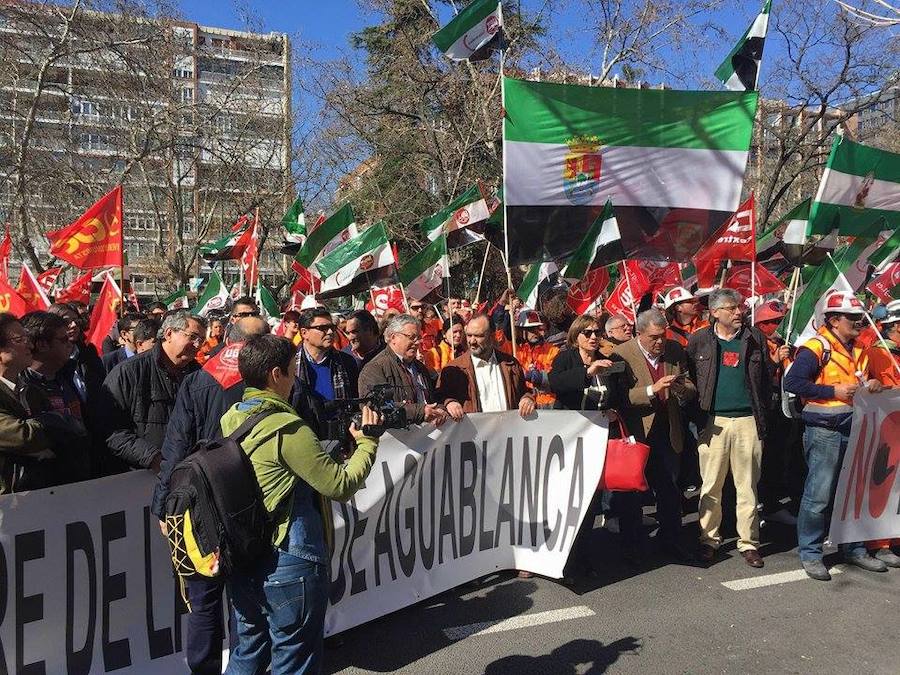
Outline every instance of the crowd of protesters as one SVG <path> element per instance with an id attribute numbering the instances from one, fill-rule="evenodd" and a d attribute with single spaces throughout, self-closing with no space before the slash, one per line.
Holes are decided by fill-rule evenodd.
<path id="1" fill-rule="evenodd" d="M 817 335 L 796 349 L 785 345 L 775 332 L 787 309 L 775 299 L 758 304 L 752 313 L 738 292 L 719 288 L 700 298 L 680 286 L 645 299 L 633 323 L 620 314 L 574 315 L 561 288 L 542 296 L 539 312 L 506 293 L 493 307 L 474 307 L 460 298 L 435 306 L 412 300 L 405 314 L 394 309 L 377 318 L 365 309 L 336 314 L 320 305 L 285 312 L 279 322 L 264 320 L 253 297 L 238 298 L 228 313 L 204 318 L 156 303 L 145 313 L 122 314 L 99 354 L 84 338 L 89 314 L 80 303 L 57 304 L 19 319 L 0 313 L 0 495 L 141 469 L 159 476 L 150 506 L 165 533 L 165 505 L 173 470 L 201 440 L 232 433 L 260 410 L 269 413 L 243 440 L 274 524 L 272 553 L 253 570 L 224 580 L 190 581 L 187 658 L 193 673 L 220 672 L 226 584 L 232 608 L 230 673 L 315 673 L 321 664 L 330 557 L 319 498 L 347 499 L 362 485 L 372 466 L 379 440 L 362 435 L 362 425 L 378 423 L 377 414 L 365 407 L 361 428 L 339 429 L 334 400 L 360 397 L 388 384 L 410 423 L 451 424 L 469 414 L 514 410 L 527 419 L 538 409 L 607 410 L 612 438 L 624 432 L 651 446 L 645 473 L 650 492 L 596 492 L 569 559 L 567 582 L 596 573 L 601 562 L 592 532 L 597 517 L 618 536 L 623 563 L 640 569 L 651 540 L 661 556 L 680 562 L 714 564 L 723 541 L 723 513 L 733 516 L 739 553 L 750 568 L 765 566 L 760 550 L 761 519 L 797 527 L 801 565 L 814 580 L 830 579 L 823 557 L 832 499 L 851 427 L 853 395 L 863 387 L 872 392 L 897 385 L 900 350 L 900 300 L 874 310 L 884 339 L 864 323 L 865 309 L 853 295 L 835 292 L 824 299 L 824 322 Z M 876 573 L 900 565 L 889 541 L 842 544 L 845 561 Z M 682 526 L 686 497 L 699 491 L 699 535 L 687 542 Z M 783 414 L 785 391 L 806 403 L 796 418 Z M 656 536 L 650 538 L 643 507 L 655 503 Z M 345 431 L 354 439 L 352 450 L 331 443 Z"/>

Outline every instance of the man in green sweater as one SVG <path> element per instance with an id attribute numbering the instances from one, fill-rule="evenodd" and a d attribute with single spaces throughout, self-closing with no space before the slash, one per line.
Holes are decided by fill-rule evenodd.
<path id="1" fill-rule="evenodd" d="M 324 622 L 329 586 L 330 556 L 325 537 L 331 526 L 327 499 L 346 500 L 362 486 L 373 465 L 378 439 L 366 437 L 353 425 L 349 430 L 356 442 L 356 450 L 345 463 L 338 463 L 323 451 L 314 433 L 288 402 L 296 368 L 296 350 L 289 340 L 271 335 L 259 335 L 248 340 L 238 355 L 238 368 L 247 386 L 243 399 L 223 415 L 221 424 L 224 436 L 234 432 L 251 414 L 268 412 L 241 444 L 250 459 L 274 524 L 273 549 L 252 571 L 235 574 L 229 581 L 229 589 L 237 619 L 239 644 L 230 656 L 226 674 L 264 673 L 269 665 L 273 674 L 317 673 L 321 670 Z M 362 425 L 379 423 L 378 416 L 368 408 L 363 408 Z"/>

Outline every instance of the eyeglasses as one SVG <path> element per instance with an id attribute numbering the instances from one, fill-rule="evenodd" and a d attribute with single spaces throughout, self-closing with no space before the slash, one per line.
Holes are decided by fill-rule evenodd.
<path id="1" fill-rule="evenodd" d="M 717 311 L 721 310 L 730 313 L 734 313 L 737 311 L 741 311 L 742 308 L 738 305 L 731 305 L 727 306 L 718 307 L 712 311 Z"/>
<path id="2" fill-rule="evenodd" d="M 581 331 L 581 334 L 587 338 L 595 337 L 599 338 L 603 336 L 603 331 L 599 329 L 586 329 Z"/>
<path id="3" fill-rule="evenodd" d="M 253 317 L 257 317 L 261 315 L 259 309 L 254 311 L 238 312 L 232 313 L 232 317 L 240 318 Z"/>
<path id="4" fill-rule="evenodd" d="M 627 324 L 623 324 L 623 325 L 614 326 L 609 329 L 610 332 L 614 331 L 625 330 L 630 332 L 631 330 L 631 326 Z"/>
<path id="5" fill-rule="evenodd" d="M 401 332 L 398 331 L 397 335 L 398 334 L 402 335 L 412 342 L 417 342 L 421 340 L 421 336 L 420 336 L 416 334 L 409 334 Z"/>
<path id="6" fill-rule="evenodd" d="M 425 307 L 422 305 L 411 305 L 410 307 L 410 311 L 419 311 L 423 309 Z"/>
<path id="7" fill-rule="evenodd" d="M 192 333 L 185 330 L 177 330 L 181 333 L 187 337 L 189 342 L 193 343 L 196 347 L 202 345 L 204 338 L 203 336 Z"/>
<path id="8" fill-rule="evenodd" d="M 312 325 L 307 328 L 309 329 L 313 329 L 323 332 L 321 333 L 326 333 L 330 331 L 335 331 L 337 327 L 333 324 L 320 324 L 316 325 Z"/>

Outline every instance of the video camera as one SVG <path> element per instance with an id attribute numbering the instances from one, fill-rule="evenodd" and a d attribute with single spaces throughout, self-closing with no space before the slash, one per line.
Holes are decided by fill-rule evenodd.
<path id="1" fill-rule="evenodd" d="M 408 428 L 409 424 L 405 409 L 394 401 L 394 387 L 388 383 L 375 386 L 367 396 L 358 398 L 336 399 L 325 404 L 325 413 L 337 412 L 337 418 L 327 422 L 327 438 L 347 442 L 350 422 L 355 423 L 365 436 L 376 438 L 381 436 L 388 429 Z M 382 423 L 377 425 L 362 425 L 362 416 L 360 409 L 364 404 L 368 406 L 382 417 Z"/>

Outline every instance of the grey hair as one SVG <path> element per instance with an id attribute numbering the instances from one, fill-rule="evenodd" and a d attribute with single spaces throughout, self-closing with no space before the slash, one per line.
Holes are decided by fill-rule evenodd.
<path id="1" fill-rule="evenodd" d="M 384 335 L 385 339 L 389 339 L 394 333 L 401 332 L 402 327 L 406 325 L 414 325 L 418 327 L 419 323 L 416 318 L 408 314 L 399 314 L 391 319 L 386 326 L 384 330 Z"/>
<path id="2" fill-rule="evenodd" d="M 642 334 L 652 325 L 658 327 L 665 328 L 668 326 L 668 322 L 663 312 L 656 308 L 651 308 L 638 314 L 635 325 L 636 331 Z"/>
<path id="3" fill-rule="evenodd" d="M 613 326 L 614 322 L 619 321 L 627 325 L 630 323 L 624 315 L 620 314 L 614 314 L 609 317 L 605 323 L 604 327 L 604 331 L 608 334 Z"/>
<path id="4" fill-rule="evenodd" d="M 739 306 L 743 304 L 744 300 L 742 295 L 736 290 L 728 288 L 717 288 L 709 294 L 709 308 L 711 311 L 722 307 L 730 303 Z"/>
<path id="5" fill-rule="evenodd" d="M 191 320 L 196 321 L 202 328 L 205 332 L 207 325 L 206 320 L 202 317 L 193 315 L 188 309 L 181 309 L 167 313 L 164 318 L 158 334 L 158 339 L 162 339 L 166 331 L 170 329 L 173 331 L 183 331 L 187 329 Z"/>

